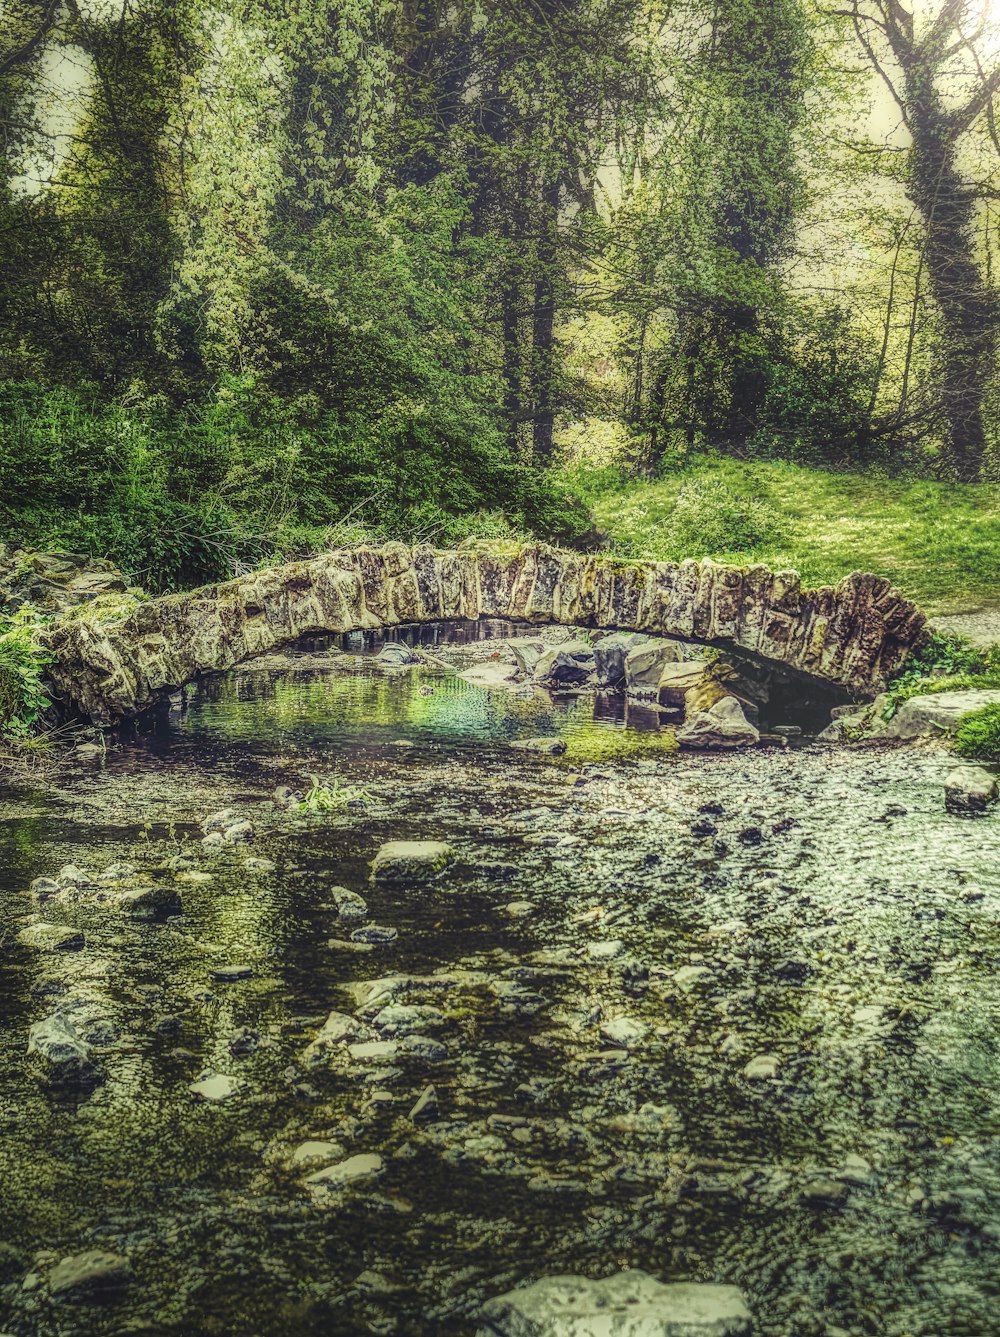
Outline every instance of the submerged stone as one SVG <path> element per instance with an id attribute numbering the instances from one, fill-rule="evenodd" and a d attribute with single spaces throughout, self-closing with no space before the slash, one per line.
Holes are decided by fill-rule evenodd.
<path id="1" fill-rule="evenodd" d="M 86 943 L 83 932 L 68 926 L 45 923 L 38 923 L 27 926 L 18 933 L 17 940 L 24 946 L 45 952 L 64 951 L 74 951 L 82 949 Z"/>
<path id="2" fill-rule="evenodd" d="M 511 740 L 509 746 L 514 749 L 537 754 L 555 756 L 564 754 L 567 749 L 567 744 L 563 739 L 556 737 L 533 737 L 520 740 Z"/>
<path id="3" fill-rule="evenodd" d="M 224 1074 L 212 1072 L 205 1075 L 197 1081 L 190 1084 L 188 1088 L 194 1096 L 203 1101 L 214 1103 L 227 1099 L 237 1094 L 241 1088 L 241 1082 L 237 1078 Z"/>
<path id="4" fill-rule="evenodd" d="M 452 847 L 441 841 L 410 841 L 400 840 L 384 843 L 377 853 L 372 865 L 372 875 L 375 881 L 428 881 L 440 877 L 456 857 Z"/>
<path id="5" fill-rule="evenodd" d="M 477 1337 L 751 1337 L 751 1317 L 742 1293 L 734 1286 L 693 1283 L 661 1283 L 645 1272 L 630 1269 L 601 1281 L 570 1275 L 547 1277 L 488 1301 L 481 1311 Z"/>
<path id="6" fill-rule="evenodd" d="M 374 1153 L 361 1153 L 315 1172 L 306 1178 L 305 1184 L 312 1192 L 321 1194 L 341 1189 L 358 1182 L 375 1177 L 382 1173 L 383 1163 L 381 1156 Z"/>
<path id="7" fill-rule="evenodd" d="M 108 1297 L 124 1289 L 132 1279 L 132 1267 L 127 1257 L 108 1251 L 96 1249 L 65 1257 L 53 1267 L 49 1274 L 49 1289 L 54 1298 L 69 1301 L 84 1301 Z"/>
<path id="8" fill-rule="evenodd" d="M 344 887 L 336 886 L 330 889 L 330 894 L 340 918 L 347 920 L 361 920 L 367 917 L 368 911 L 368 905 L 362 896 Z"/>
<path id="9" fill-rule="evenodd" d="M 34 1060 L 42 1081 L 49 1086 L 94 1086 L 103 1079 L 103 1073 L 92 1055 L 92 1046 L 80 1033 L 71 1018 L 61 1013 L 57 1013 L 31 1025 L 29 1030 L 27 1052 Z"/>

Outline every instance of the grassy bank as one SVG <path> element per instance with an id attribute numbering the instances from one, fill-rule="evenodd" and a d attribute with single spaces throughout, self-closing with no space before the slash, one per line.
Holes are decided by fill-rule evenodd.
<path id="1" fill-rule="evenodd" d="M 832 583 L 856 568 L 884 574 L 933 615 L 1000 606 L 1000 486 L 947 485 L 931 481 L 897 481 L 857 474 L 833 474 L 775 461 L 744 465 L 727 459 L 706 459 L 677 474 L 658 481 L 640 482 L 609 471 L 580 476 L 574 486 L 592 508 L 597 523 L 618 552 L 667 560 L 704 555 L 741 564 L 754 561 L 799 571 L 808 585 Z"/>

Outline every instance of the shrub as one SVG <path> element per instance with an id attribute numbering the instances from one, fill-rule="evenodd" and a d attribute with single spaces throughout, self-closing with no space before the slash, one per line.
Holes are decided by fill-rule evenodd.
<path id="1" fill-rule="evenodd" d="M 45 669 L 50 661 L 47 653 L 38 645 L 34 634 L 38 624 L 37 614 L 26 605 L 11 617 L 0 617 L 0 734 L 16 738 L 24 738 L 30 735 L 50 703 L 42 682 Z"/>
<path id="2" fill-rule="evenodd" d="M 697 555 L 747 551 L 764 544 L 773 546 L 783 541 L 781 518 L 765 497 L 737 491 L 723 481 L 701 478 L 683 485 L 660 533 L 658 547 L 676 559 Z"/>
<path id="3" fill-rule="evenodd" d="M 992 762 L 1000 762 L 1000 704 L 993 704 L 961 717 L 954 738 L 954 749 L 962 758 Z"/>

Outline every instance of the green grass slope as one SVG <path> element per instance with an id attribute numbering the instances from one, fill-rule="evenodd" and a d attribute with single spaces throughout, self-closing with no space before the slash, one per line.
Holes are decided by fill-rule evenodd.
<path id="1" fill-rule="evenodd" d="M 795 568 L 809 586 L 833 583 L 852 570 L 861 569 L 884 575 L 933 615 L 1000 606 L 1000 486 L 943 484 L 932 481 L 897 481 L 855 474 L 822 472 L 780 462 L 744 464 L 724 459 L 708 459 L 659 482 L 628 482 L 608 474 L 581 481 L 580 491 L 592 507 L 597 525 L 619 553 L 665 560 L 704 556 L 738 564 L 761 562 L 775 568 Z"/>

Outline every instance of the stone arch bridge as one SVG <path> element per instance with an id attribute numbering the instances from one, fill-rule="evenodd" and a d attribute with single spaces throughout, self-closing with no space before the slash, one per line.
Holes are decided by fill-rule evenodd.
<path id="1" fill-rule="evenodd" d="M 186 593 L 152 599 L 110 617 L 97 604 L 51 624 L 41 638 L 56 658 L 48 677 L 67 708 L 105 725 L 132 716 L 201 674 L 226 669 L 313 631 L 341 632 L 431 621 L 485 618 L 635 631 L 715 646 L 858 697 L 873 696 L 926 638 L 924 615 L 884 578 L 855 572 L 835 586 L 803 591 L 797 573 L 688 560 L 677 563 L 625 560 L 566 552 L 543 545 L 446 551 L 391 543 L 337 550 Z"/>

